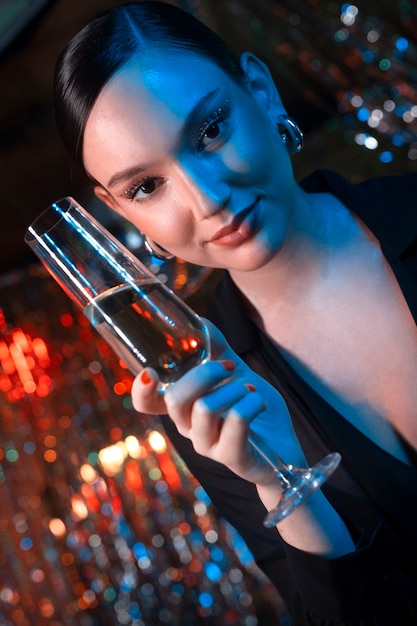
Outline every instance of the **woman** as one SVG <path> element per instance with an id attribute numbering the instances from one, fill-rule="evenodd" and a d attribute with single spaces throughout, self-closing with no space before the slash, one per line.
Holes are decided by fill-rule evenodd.
<path id="1" fill-rule="evenodd" d="M 294 180 L 290 153 L 300 150 L 303 136 L 286 111 L 267 67 L 250 52 L 237 58 L 216 35 L 183 11 L 162 2 L 140 2 L 116 8 L 94 19 L 71 41 L 58 62 L 55 89 L 56 116 L 65 145 L 93 183 L 97 196 L 113 209 L 134 223 L 160 253 L 177 255 L 193 263 L 226 270 L 210 309 L 213 360 L 190 371 L 162 397 L 156 391 L 157 375 L 148 369 L 135 379 L 132 399 L 137 410 L 161 415 L 168 435 L 223 514 L 243 534 L 257 561 L 286 598 L 295 624 L 405 624 L 414 621 L 416 599 L 417 387 L 415 380 L 417 361 L 415 242 L 417 223 L 411 207 L 417 184 L 416 175 L 370 181 L 356 187 L 332 172 L 316 172 L 300 184 Z M 281 495 L 276 478 L 246 441 L 249 426 L 284 458 L 299 466 L 313 463 L 329 451 L 340 450 L 343 462 L 326 485 L 273 530 L 262 527 L 263 517 Z"/>

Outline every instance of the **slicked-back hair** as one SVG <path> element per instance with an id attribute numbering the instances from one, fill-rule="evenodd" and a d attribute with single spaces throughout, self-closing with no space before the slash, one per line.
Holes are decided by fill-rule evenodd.
<path id="1" fill-rule="evenodd" d="M 83 141 L 86 122 L 98 96 L 111 77 L 137 54 L 146 49 L 153 48 L 180 50 L 193 52 L 211 60 L 237 82 L 243 82 L 243 76 L 238 57 L 216 33 L 187 12 L 171 4 L 152 0 L 146 0 L 124 4 L 98 14 L 69 42 L 57 61 L 54 79 L 54 106 L 56 122 L 65 147 L 78 165 L 85 172 L 83 160 Z"/>

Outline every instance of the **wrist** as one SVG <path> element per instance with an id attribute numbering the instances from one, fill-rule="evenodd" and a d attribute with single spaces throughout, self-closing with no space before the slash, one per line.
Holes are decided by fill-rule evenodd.
<path id="1" fill-rule="evenodd" d="M 347 527 L 320 490 L 314 493 L 303 503 L 296 508 L 292 513 L 277 524 L 277 530 L 284 541 L 297 549 L 320 555 L 326 558 L 335 558 L 355 550 L 354 543 Z M 267 511 L 271 511 L 277 505 L 282 493 L 279 483 L 270 481 L 272 483 L 257 486 L 259 496 Z"/>
<path id="2" fill-rule="evenodd" d="M 259 497 L 265 507 L 267 511 L 269 511 L 274 508 L 277 504 L 282 495 L 282 487 L 275 475 L 273 480 L 269 483 L 260 485 L 258 484 L 256 485 Z"/>

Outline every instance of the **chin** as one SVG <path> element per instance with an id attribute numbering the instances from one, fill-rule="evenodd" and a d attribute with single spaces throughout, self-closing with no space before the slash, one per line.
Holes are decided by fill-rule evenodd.
<path id="1" fill-rule="evenodd" d="M 236 254 L 232 262 L 226 269 L 245 272 L 256 271 L 261 269 L 267 266 L 275 256 L 275 252 L 264 247 L 262 250 L 251 251 L 240 257 L 240 255 Z"/>

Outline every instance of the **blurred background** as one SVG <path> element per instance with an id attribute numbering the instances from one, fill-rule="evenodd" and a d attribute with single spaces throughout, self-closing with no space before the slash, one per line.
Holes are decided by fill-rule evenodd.
<path id="1" fill-rule="evenodd" d="M 121 2 L 114 0 L 0 0 L 0 209 L 4 222 L 0 229 L 0 622 L 1 626 L 190 625 L 289 626 L 279 596 L 259 572 L 240 537 L 217 516 L 208 499 L 167 442 L 158 423 L 132 411 L 129 393 L 132 377 L 43 271 L 22 242 L 27 224 L 53 200 L 72 194 L 111 225 L 139 255 L 143 253 L 140 236 L 112 218 L 93 198 L 90 189 L 64 152 L 55 128 L 52 107 L 52 77 L 56 58 L 69 38 L 96 12 Z M 298 179 L 316 168 L 333 168 L 351 180 L 415 171 L 417 164 L 417 3 L 406 0 L 359 0 L 353 4 L 334 0 L 178 0 L 177 4 L 212 26 L 239 52 L 250 48 L 269 64 L 288 110 L 306 133 L 305 150 L 293 160 Z M 210 292 L 212 276 L 181 262 L 159 265 L 149 258 L 155 270 L 202 313 Z"/>

